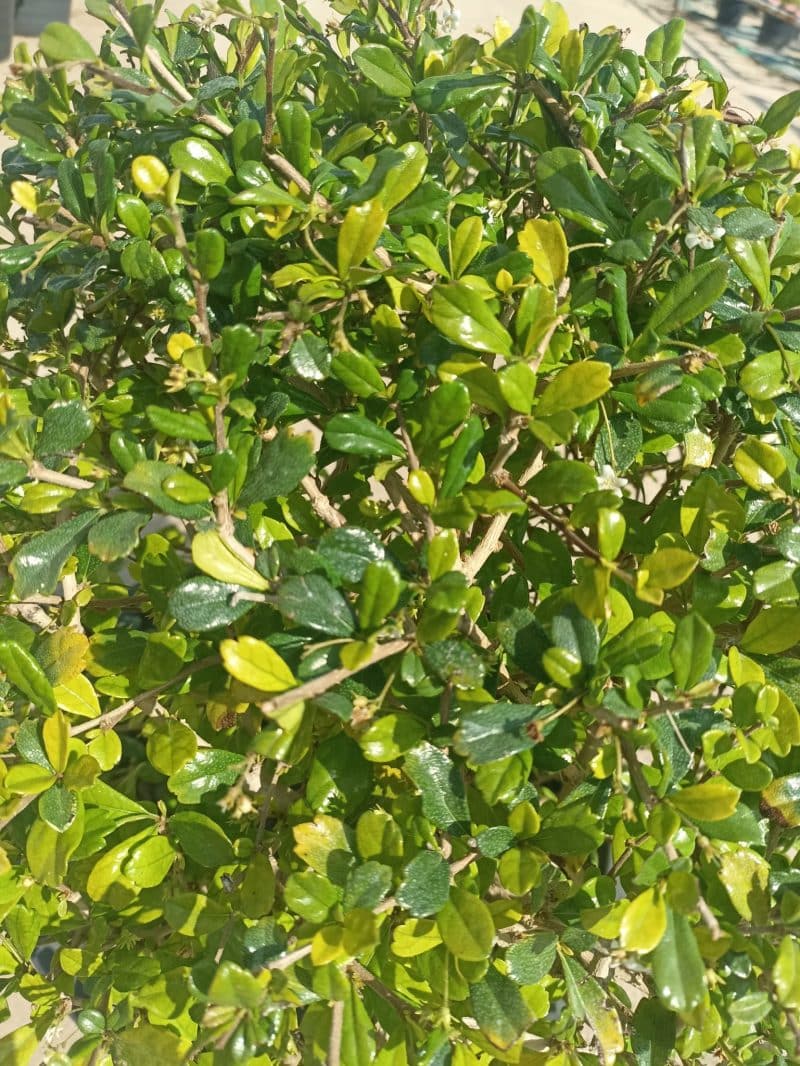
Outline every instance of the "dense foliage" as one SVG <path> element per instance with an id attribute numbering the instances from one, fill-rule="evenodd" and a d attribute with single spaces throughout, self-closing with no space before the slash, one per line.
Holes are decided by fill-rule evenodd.
<path id="1" fill-rule="evenodd" d="M 727 87 L 710 65 L 683 62 L 679 20 L 652 34 L 641 57 L 615 32 L 573 31 L 553 0 L 484 41 L 440 29 L 426 2 L 339 0 L 340 27 L 322 27 L 292 2 L 225 3 L 156 25 L 154 7 L 90 2 L 109 28 L 98 54 L 69 26 L 49 26 L 33 58 L 22 48 L 2 101 L 2 125 L 17 141 L 2 157 L 0 273 L 5 342 L 0 398 L 2 581 L 0 716 L 0 975 L 34 1005 L 34 1019 L 1 1047 L 1 1064 L 25 1064 L 41 1037 L 58 1047 L 58 1022 L 75 1012 L 81 1038 L 50 1062 L 120 1066 L 326 1063 L 330 1066 L 628 1063 L 791 1063 L 800 1056 L 800 716 L 800 472 L 800 154 L 776 140 L 800 107 L 793 92 L 757 120 L 727 108 Z"/>

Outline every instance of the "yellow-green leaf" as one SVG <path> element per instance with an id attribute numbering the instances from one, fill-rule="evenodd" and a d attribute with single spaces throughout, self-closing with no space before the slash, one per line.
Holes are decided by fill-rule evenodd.
<path id="1" fill-rule="evenodd" d="M 564 230 L 559 222 L 542 219 L 533 219 L 528 221 L 520 233 L 518 239 L 519 248 L 532 259 L 534 275 L 540 283 L 551 288 L 557 287 L 567 274 L 569 251 Z"/>
<path id="2" fill-rule="evenodd" d="M 624 950 L 641 954 L 646 954 L 655 949 L 665 933 L 667 924 L 666 907 L 663 896 L 655 886 L 638 895 L 630 904 L 623 916 L 620 929 L 620 941 Z"/>
<path id="3" fill-rule="evenodd" d="M 269 587 L 269 583 L 251 566 L 245 562 L 225 543 L 217 530 L 210 530 L 195 535 L 192 542 L 192 560 L 199 569 L 217 580 L 227 583 L 240 585 L 254 590 L 263 591 Z"/>
<path id="4" fill-rule="evenodd" d="M 372 200 L 349 208 L 339 229 L 337 241 L 337 265 L 340 278 L 346 279 L 352 270 L 360 265 L 375 248 L 386 224 L 387 214 L 385 206 L 379 200 Z"/>
<path id="5" fill-rule="evenodd" d="M 787 935 L 783 938 L 772 973 L 778 999 L 782 1006 L 790 1010 L 800 1010 L 800 945 L 794 936 Z"/>
<path id="6" fill-rule="evenodd" d="M 245 636 L 238 639 L 226 639 L 219 645 L 224 667 L 230 675 L 245 684 L 264 692 L 282 692 L 296 685 L 297 681 L 287 665 L 275 651 L 265 642 L 249 636 Z"/>
<path id="7" fill-rule="evenodd" d="M 673 794 L 670 798 L 674 806 L 685 816 L 707 822 L 720 821 L 731 816 L 735 810 L 741 795 L 741 791 L 722 776 L 716 776 L 696 785 L 688 786 Z"/>
<path id="8" fill-rule="evenodd" d="M 571 410 L 588 405 L 603 396 L 611 387 L 610 375 L 611 369 L 607 363 L 589 360 L 572 364 L 560 371 L 544 390 L 536 409 L 537 416 L 549 415 L 562 410 Z"/>
<path id="9" fill-rule="evenodd" d="M 69 737 L 69 725 L 62 711 L 57 710 L 52 716 L 45 720 L 42 729 L 44 744 L 47 755 L 54 769 L 59 773 L 63 772 L 67 764 Z"/>

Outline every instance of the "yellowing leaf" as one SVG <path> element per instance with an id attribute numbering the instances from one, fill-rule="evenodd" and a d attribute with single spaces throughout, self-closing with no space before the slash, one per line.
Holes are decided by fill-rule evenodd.
<path id="1" fill-rule="evenodd" d="M 777 959 L 773 969 L 773 979 L 778 999 L 781 1005 L 791 1010 L 800 1010 L 800 946 L 794 936 L 786 935 L 782 940 Z"/>
<path id="2" fill-rule="evenodd" d="M 689 786 L 680 790 L 669 798 L 679 811 L 689 817 L 708 822 L 723 820 L 733 814 L 740 798 L 741 792 L 724 777 L 716 776 L 696 785 Z"/>
<path id="3" fill-rule="evenodd" d="M 137 187 L 147 196 L 156 196 L 163 190 L 169 179 L 169 172 L 161 160 L 151 155 L 145 155 L 135 157 L 131 166 L 132 178 Z"/>
<path id="4" fill-rule="evenodd" d="M 243 683 L 264 692 L 281 692 L 293 687 L 297 682 L 289 668 L 277 653 L 265 642 L 249 636 L 245 636 L 238 639 L 228 639 L 221 641 L 220 650 L 223 664 L 230 675 Z"/>
<path id="5" fill-rule="evenodd" d="M 259 591 L 265 591 L 270 585 L 254 568 L 245 562 L 225 543 L 217 530 L 210 530 L 196 534 L 192 542 L 192 559 L 199 570 L 220 581 L 231 584 L 236 584 Z"/>
<path id="6" fill-rule="evenodd" d="M 538 281 L 551 288 L 557 287 L 567 274 L 569 251 L 564 230 L 559 222 L 542 219 L 533 219 L 528 221 L 518 237 L 519 248 L 532 259 L 534 274 Z"/>
<path id="7" fill-rule="evenodd" d="M 340 278 L 346 278 L 352 269 L 358 267 L 375 248 L 386 224 L 387 212 L 383 204 L 376 199 L 350 207 L 339 229 L 337 244 L 337 265 Z"/>
<path id="8" fill-rule="evenodd" d="M 609 365 L 602 362 L 589 360 L 572 364 L 560 371 L 556 377 L 547 386 L 539 401 L 536 411 L 537 416 L 549 415 L 564 410 L 571 410 L 588 405 L 603 396 L 611 387 L 610 375 L 611 369 Z"/>
<path id="9" fill-rule="evenodd" d="M 627 951 L 646 954 L 655 949 L 665 933 L 667 923 L 666 908 L 662 894 L 654 887 L 637 896 L 626 910 L 621 922 L 620 937 L 622 947 Z"/>
<path id="10" fill-rule="evenodd" d="M 768 862 L 755 852 L 737 845 L 736 850 L 724 854 L 721 859 L 719 877 L 737 911 L 747 921 L 766 922 L 769 909 L 769 901 L 768 886 L 770 867 Z"/>
<path id="11" fill-rule="evenodd" d="M 42 729 L 45 750 L 54 769 L 59 773 L 63 772 L 67 763 L 69 739 L 69 726 L 67 720 L 62 711 L 57 710 L 52 716 L 45 720 Z"/>
<path id="12" fill-rule="evenodd" d="M 58 707 L 69 714 L 91 719 L 100 715 L 99 701 L 91 682 L 85 675 L 80 674 L 57 686 L 54 690 L 55 699 Z"/>

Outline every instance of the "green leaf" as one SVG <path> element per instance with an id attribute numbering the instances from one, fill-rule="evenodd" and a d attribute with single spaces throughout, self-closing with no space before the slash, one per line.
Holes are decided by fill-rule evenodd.
<path id="1" fill-rule="evenodd" d="M 607 1006 L 603 990 L 596 980 L 588 974 L 574 958 L 562 954 L 561 961 L 566 982 L 568 1002 L 573 1013 L 576 1017 L 585 1019 L 594 1031 L 606 1061 L 613 1062 L 616 1054 L 624 1051 L 624 1039 L 619 1017 L 616 1010 Z"/>
<path id="2" fill-rule="evenodd" d="M 460 105 L 477 103 L 494 99 L 509 85 L 506 79 L 494 74 L 470 74 L 459 73 L 433 76 L 417 82 L 413 89 L 413 100 L 420 109 L 435 114 L 448 111 Z"/>
<path id="3" fill-rule="evenodd" d="M 770 284 L 771 268 L 769 251 L 765 240 L 754 241 L 738 237 L 728 236 L 725 242 L 727 249 L 733 260 L 754 288 L 763 306 L 769 308 L 772 304 L 772 298 Z"/>
<path id="4" fill-rule="evenodd" d="M 77 799 L 77 812 L 72 824 L 61 833 L 57 830 L 37 819 L 29 829 L 25 842 L 25 852 L 31 875 L 39 881 L 53 888 L 63 883 L 66 875 L 69 861 L 81 842 L 85 828 L 84 809 L 81 800 Z"/>
<path id="5" fill-rule="evenodd" d="M 55 64 L 88 61 L 95 61 L 97 57 L 95 51 L 78 31 L 67 24 L 59 22 L 52 22 L 46 26 L 41 35 L 39 42 L 39 46 L 48 63 Z"/>
<path id="6" fill-rule="evenodd" d="M 132 848 L 123 866 L 123 875 L 139 888 L 152 888 L 161 884 L 175 861 L 176 853 L 166 836 L 153 835 Z"/>
<path id="7" fill-rule="evenodd" d="M 772 973 L 776 994 L 781 1005 L 790 1010 L 800 1009 L 800 946 L 795 938 L 787 934 L 782 940 Z"/>
<path id="8" fill-rule="evenodd" d="M 659 998 L 670 1011 L 684 1013 L 693 1010 L 703 999 L 705 992 L 705 969 L 691 925 L 685 916 L 667 908 L 667 924 L 665 933 L 654 953 L 652 961 L 653 976 Z"/>
<path id="9" fill-rule="evenodd" d="M 214 434 L 207 420 L 198 414 L 189 414 L 172 410 L 154 405 L 147 405 L 146 411 L 147 418 L 153 427 L 159 432 L 169 437 L 191 441 L 210 441 L 214 439 Z"/>
<path id="10" fill-rule="evenodd" d="M 254 567 L 244 560 L 223 539 L 216 529 L 195 533 L 191 548 L 192 560 L 198 569 L 220 582 L 237 585 L 256 591 L 263 591 L 269 588 L 269 582 L 258 573 Z"/>
<path id="11" fill-rule="evenodd" d="M 141 530 L 148 523 L 149 515 L 136 511 L 120 511 L 102 517 L 90 530 L 88 537 L 89 551 L 104 562 L 112 562 L 129 556 L 139 543 Z"/>
<path id="12" fill-rule="evenodd" d="M 704 677 L 710 666 L 714 645 L 714 631 L 699 614 L 692 612 L 681 619 L 678 623 L 670 654 L 676 685 L 683 692 L 691 688 Z"/>
<path id="13" fill-rule="evenodd" d="M 369 563 L 364 573 L 358 600 L 358 614 L 360 627 L 367 632 L 381 625 L 396 606 L 402 589 L 402 582 L 396 569 L 390 562 L 381 560 Z"/>
<path id="14" fill-rule="evenodd" d="M 79 400 L 57 401 L 49 406 L 43 417 L 42 429 L 37 439 L 36 452 L 37 456 L 67 455 L 89 437 L 94 427 L 94 423 L 85 407 Z"/>
<path id="15" fill-rule="evenodd" d="M 343 279 L 347 279 L 353 269 L 359 266 L 374 250 L 385 228 L 387 219 L 387 208 L 378 200 L 372 200 L 349 208 L 339 228 L 337 240 L 337 265 L 339 276 Z"/>
<path id="16" fill-rule="evenodd" d="M 361 456 L 378 458 L 385 457 L 402 456 L 405 450 L 400 441 L 387 430 L 378 426 L 363 416 L 349 413 L 334 415 L 326 424 L 324 434 L 326 442 L 337 451 Z"/>
<path id="17" fill-rule="evenodd" d="M 253 975 L 232 962 L 223 962 L 215 974 L 208 991 L 208 997 L 212 1002 L 221 1006 L 234 1008 L 254 1013 L 258 1011 L 264 992 L 263 987 Z"/>
<path id="18" fill-rule="evenodd" d="M 53 714 L 56 710 L 56 701 L 52 686 L 36 659 L 15 641 L 0 641 L 0 668 L 8 680 L 32 703 L 46 714 Z"/>
<path id="19" fill-rule="evenodd" d="M 742 649 L 748 653 L 770 655 L 786 651 L 800 643 L 800 606 L 778 605 L 760 611 L 746 629 L 741 642 Z"/>
<path id="20" fill-rule="evenodd" d="M 214 145 L 207 141 L 196 137 L 191 137 L 174 143 L 170 147 L 170 157 L 174 166 L 194 181 L 203 186 L 214 184 L 226 184 L 233 175 L 230 166 Z"/>
<path id="21" fill-rule="evenodd" d="M 346 912 L 358 908 L 372 911 L 388 895 L 392 885 L 392 872 L 390 867 L 371 860 L 351 870 L 348 876 L 342 903 Z"/>
<path id="22" fill-rule="evenodd" d="M 503 1050 L 509 1049 L 524 1034 L 531 1019 L 531 1013 L 517 987 L 511 979 L 498 971 L 495 966 L 490 965 L 484 978 L 479 982 L 470 986 L 470 996 L 473 1013 L 481 1031 L 494 1046 Z"/>
<path id="23" fill-rule="evenodd" d="M 202 280 L 208 282 L 218 276 L 224 265 L 226 253 L 226 243 L 222 233 L 213 229 L 202 229 L 195 236 L 195 264 Z"/>
<path id="24" fill-rule="evenodd" d="M 332 359 L 331 349 L 327 343 L 309 330 L 305 330 L 301 336 L 295 341 L 289 353 L 289 360 L 293 370 L 299 377 L 309 381 L 322 381 L 329 375 Z"/>
<path id="25" fill-rule="evenodd" d="M 354 625 L 351 609 L 345 599 L 322 575 L 310 574 L 303 577 L 293 576 L 286 579 L 279 585 L 275 598 L 277 609 L 290 621 L 300 626 L 331 637 L 348 637 L 353 633 Z"/>
<path id="26" fill-rule="evenodd" d="M 474 288 L 463 282 L 455 282 L 445 285 L 437 285 L 433 290 L 431 304 L 431 319 L 435 327 L 448 339 L 468 349 L 510 357 L 512 349 L 512 341 L 510 335 L 487 306 L 485 301 Z"/>
<path id="27" fill-rule="evenodd" d="M 380 540 L 371 531 L 349 525 L 346 527 L 326 532 L 319 541 L 318 552 L 335 573 L 347 584 L 354 585 L 360 583 L 369 564 L 386 560 L 386 551 Z"/>
<path id="28" fill-rule="evenodd" d="M 574 363 L 560 371 L 557 375 L 547 386 L 540 398 L 536 410 L 537 416 L 549 415 L 562 410 L 571 410 L 591 404 L 607 393 L 611 386 L 610 374 L 612 370 L 608 364 L 595 361 L 585 361 Z"/>
<path id="29" fill-rule="evenodd" d="M 519 985 L 537 985 L 550 973 L 556 958 L 557 937 L 555 933 L 547 932 L 538 932 L 519 940 L 510 947 L 506 955 L 509 976 Z"/>
<path id="30" fill-rule="evenodd" d="M 6 773 L 3 784 L 5 789 L 9 792 L 28 795 L 35 795 L 41 793 L 50 788 L 57 778 L 53 770 L 38 765 L 25 763 L 12 765 Z"/>
<path id="31" fill-rule="evenodd" d="M 777 449 L 755 437 L 748 437 L 737 449 L 733 458 L 733 464 L 741 479 L 754 491 L 782 497 L 786 470 L 786 461 Z"/>
<path id="32" fill-rule="evenodd" d="M 773 137 L 785 131 L 800 111 L 800 90 L 793 90 L 778 98 L 757 121 L 757 125 L 766 132 L 768 137 Z"/>
<path id="33" fill-rule="evenodd" d="M 397 903 L 415 917 L 425 917 L 437 914 L 445 905 L 449 897 L 450 887 L 450 871 L 447 863 L 438 852 L 424 851 L 416 855 L 405 868 L 402 882 L 396 893 Z"/>
<path id="34" fill-rule="evenodd" d="M 593 470 L 585 464 L 575 460 L 553 459 L 543 467 L 527 485 L 527 491 L 545 506 L 566 503 L 577 503 L 587 494 L 595 490 L 597 486 L 597 479 Z"/>
<path id="35" fill-rule="evenodd" d="M 470 216 L 462 221 L 458 226 L 452 236 L 451 243 L 451 275 L 453 279 L 458 279 L 465 273 L 480 249 L 483 239 L 483 224 L 480 218 L 476 216 Z"/>
<path id="36" fill-rule="evenodd" d="M 681 176 L 673 160 L 663 150 L 656 139 L 642 125 L 631 124 L 625 130 L 621 138 L 621 143 L 637 156 L 656 174 L 675 188 L 679 188 L 681 184 Z"/>
<path id="37" fill-rule="evenodd" d="M 407 98 L 411 96 L 413 85 L 411 77 L 392 51 L 384 45 L 376 44 L 368 44 L 357 48 L 353 53 L 352 58 L 365 78 L 379 88 L 385 95 L 395 98 Z"/>
<path id="38" fill-rule="evenodd" d="M 623 915 L 620 930 L 620 942 L 623 950 L 641 954 L 647 954 L 655 949 L 666 932 L 667 922 L 666 906 L 663 895 L 657 888 L 651 888 L 641 893 L 633 899 Z"/>
<path id="39" fill-rule="evenodd" d="M 33 1027 L 26 1025 L 15 1028 L 4 1036 L 0 1050 L 0 1066 L 28 1066 L 33 1061 L 39 1042 L 39 1035 Z"/>
<path id="40" fill-rule="evenodd" d="M 197 736 L 191 728 L 180 721 L 169 720 L 159 723 L 147 739 L 146 752 L 148 760 L 155 769 L 166 776 L 173 775 L 195 756 L 197 749 Z"/>
<path id="41" fill-rule="evenodd" d="M 264 444 L 255 465 L 250 468 L 237 502 L 245 508 L 253 503 L 289 495 L 300 483 L 313 466 L 314 462 L 313 442 L 309 434 L 293 434 L 287 430 L 282 430 L 276 437 Z"/>
<path id="42" fill-rule="evenodd" d="M 168 789 L 176 796 L 180 804 L 192 805 L 198 803 L 206 793 L 215 791 L 224 786 L 230 786 L 237 780 L 243 763 L 243 756 L 235 752 L 211 748 L 199 749 L 198 753 L 167 780 Z"/>
<path id="43" fill-rule="evenodd" d="M 677 1024 L 675 1015 L 666 1009 L 655 999 L 642 998 L 634 1013 L 631 1037 L 631 1043 L 637 1066 L 668 1066 L 675 1045 Z"/>
<path id="44" fill-rule="evenodd" d="M 553 704 L 530 705 L 498 702 L 464 714 L 455 735 L 455 750 L 474 764 L 480 765 L 492 762 L 532 748 L 535 742 L 528 728 L 539 719 L 553 713 Z"/>
<path id="45" fill-rule="evenodd" d="M 127 472 L 123 482 L 123 487 L 148 499 L 159 510 L 178 518 L 190 520 L 200 519 L 210 515 L 210 508 L 206 504 L 195 502 L 183 503 L 171 497 L 164 487 L 181 469 L 164 461 L 143 460 L 135 463 L 131 470 Z"/>
<path id="46" fill-rule="evenodd" d="M 463 779 L 459 770 L 443 751 L 428 743 L 422 743 L 407 753 L 404 765 L 404 771 L 422 795 L 422 808 L 424 813 L 438 828 L 450 833 L 462 833 L 467 831 L 470 815 Z"/>
<path id="47" fill-rule="evenodd" d="M 443 942 L 449 951 L 459 960 L 482 962 L 490 955 L 495 933 L 495 929 L 490 910 L 485 902 L 476 895 L 462 888 L 454 887 L 450 893 L 450 897 L 436 917 L 436 923 Z"/>
<path id="48" fill-rule="evenodd" d="M 363 398 L 377 394 L 385 393 L 384 383 L 377 368 L 366 355 L 353 351 L 345 351 L 337 354 L 331 361 L 331 370 L 334 376 L 351 392 L 355 395 Z"/>
<path id="49" fill-rule="evenodd" d="M 298 682 L 284 661 L 267 643 L 250 636 L 243 636 L 237 639 L 226 639 L 220 643 L 220 653 L 223 664 L 228 673 L 242 683 L 263 692 L 282 692 L 293 687 Z"/>
<path id="50" fill-rule="evenodd" d="M 680 812 L 692 818 L 697 817 L 709 822 L 720 820 L 730 817 L 735 810 L 741 794 L 725 777 L 717 776 L 708 779 L 700 784 L 688 786 L 671 795 L 670 800 Z"/>
<path id="51" fill-rule="evenodd" d="M 164 911 L 166 922 L 173 931 L 187 937 L 202 936 L 219 931 L 229 920 L 229 912 L 218 902 L 205 895 L 193 892 L 183 892 L 165 900 Z"/>
<path id="52" fill-rule="evenodd" d="M 169 595 L 169 609 L 179 626 L 187 631 L 200 632 L 228 625 L 244 616 L 254 605 L 251 601 L 240 598 L 241 586 L 222 583 L 206 577 L 196 577 L 182 583 Z"/>
<path id="53" fill-rule="evenodd" d="M 639 575 L 641 585 L 660 590 L 676 588 L 685 582 L 697 567 L 699 561 L 697 557 L 684 549 L 665 547 L 656 550 L 642 560 Z"/>
<path id="54" fill-rule="evenodd" d="M 116 211 L 120 220 L 132 235 L 141 239 L 145 239 L 149 236 L 151 221 L 150 212 L 147 206 L 139 197 L 125 194 L 119 194 L 116 199 Z"/>
<path id="55" fill-rule="evenodd" d="M 537 188 L 547 199 L 552 209 L 558 211 L 569 219 L 597 234 L 603 234 L 608 231 L 616 237 L 618 230 L 618 224 L 609 206 L 609 198 L 605 188 L 598 178 L 590 174 L 583 156 L 578 150 L 570 148 L 558 148 L 538 156 L 535 177 Z"/>
<path id="56" fill-rule="evenodd" d="M 18 549 L 10 565 L 10 570 L 14 579 L 15 592 L 22 601 L 36 594 L 50 595 L 54 592 L 63 566 L 83 539 L 87 530 L 99 517 L 97 512 L 85 512 L 65 521 L 50 531 L 33 536 Z"/>
<path id="57" fill-rule="evenodd" d="M 660 337 L 668 336 L 707 310 L 723 293 L 727 285 L 728 266 L 724 259 L 714 259 L 696 268 L 679 279 L 660 300 L 658 306 L 651 316 L 647 324 L 647 331 Z"/>
<path id="58" fill-rule="evenodd" d="M 291 163 L 304 177 L 309 173 L 312 124 L 306 107 L 298 100 L 285 100 L 277 108 L 276 117 L 281 137 L 282 150 Z"/>

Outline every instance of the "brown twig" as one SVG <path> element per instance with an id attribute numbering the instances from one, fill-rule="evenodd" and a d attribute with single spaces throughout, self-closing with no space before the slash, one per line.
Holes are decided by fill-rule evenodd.
<path id="1" fill-rule="evenodd" d="M 303 478 L 301 484 L 307 495 L 314 511 L 325 523 L 333 528 L 341 528 L 347 524 L 347 520 L 335 506 L 322 490 L 313 476 L 309 474 Z"/>
<path id="2" fill-rule="evenodd" d="M 366 661 L 353 669 L 339 667 L 292 689 L 270 698 L 259 705 L 261 712 L 266 716 L 273 714 L 284 708 L 303 701 L 315 698 L 327 692 L 343 681 L 384 660 L 406 650 L 412 643 L 411 639 L 402 638 L 378 645 Z"/>
<path id="3" fill-rule="evenodd" d="M 331 1005 L 331 1019 L 326 1066 L 341 1066 L 341 1058 L 344 1012 L 344 1000 L 335 999 Z"/>
<path id="4" fill-rule="evenodd" d="M 168 680 L 126 701 L 118 707 L 111 710 L 93 719 L 79 723 L 70 729 L 70 736 L 77 736 L 96 728 L 108 730 L 114 727 L 132 710 L 144 702 L 158 695 L 175 684 L 184 680 L 211 665 L 216 665 L 219 661 L 218 656 L 214 655 L 198 660 Z"/>
<path id="5" fill-rule="evenodd" d="M 33 461 L 29 466 L 28 471 L 29 475 L 32 479 L 62 487 L 78 490 L 91 489 L 95 488 L 95 483 L 79 477 L 49 469 L 37 461 Z"/>

